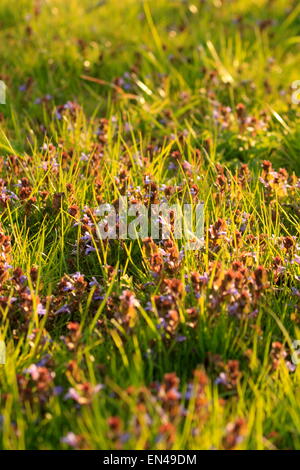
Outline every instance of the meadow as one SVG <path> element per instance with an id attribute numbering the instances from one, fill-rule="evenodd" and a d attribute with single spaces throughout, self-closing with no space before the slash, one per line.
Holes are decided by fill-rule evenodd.
<path id="1" fill-rule="evenodd" d="M 300 67 L 300 3 L 295 0 L 68 0 L 0 0 L 0 79 L 6 84 L 6 104 L 0 104 L 0 338 L 6 344 L 6 362 L 0 366 L 0 449 L 265 449 L 300 449 L 300 373 L 298 352 L 300 340 L 300 91 Z M 204 248 L 186 251 L 181 239 L 154 240 L 149 238 L 101 240 L 97 234 L 99 204 L 115 204 L 121 195 L 137 203 L 205 203 Z"/>

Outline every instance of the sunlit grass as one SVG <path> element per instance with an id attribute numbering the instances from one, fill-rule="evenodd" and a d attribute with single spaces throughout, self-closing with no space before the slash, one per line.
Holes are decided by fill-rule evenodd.
<path id="1" fill-rule="evenodd" d="M 296 449 L 300 447 L 299 368 L 289 370 L 293 342 L 299 335 L 299 259 L 300 170 L 299 157 L 299 107 L 291 102 L 291 83 L 299 78 L 300 42 L 299 4 L 293 1 L 156 1 L 110 0 L 99 5 L 91 0 L 50 1 L 18 0 L 18 9 L 8 0 L 0 1 L 1 78 L 8 85 L 7 104 L 1 107 L 0 136 L 1 174 L 7 189 L 18 196 L 0 207 L 1 231 L 11 239 L 9 278 L 1 283 L 0 330 L 7 347 L 7 364 L 0 366 L 0 449 L 66 449 L 71 447 L 93 449 L 224 449 Z M 114 240 L 106 244 L 91 238 L 95 250 L 88 255 L 81 247 L 83 216 L 103 202 L 114 203 L 124 191 L 135 197 L 145 194 L 145 176 L 150 176 L 163 196 L 163 185 L 175 188 L 170 203 L 181 202 L 194 184 L 199 189 L 195 200 L 205 202 L 205 244 L 202 251 L 187 251 L 177 269 L 169 269 L 166 262 L 159 276 L 152 276 L 153 264 L 141 240 Z M 230 294 L 213 309 L 213 302 L 222 290 L 222 277 L 237 262 L 241 262 L 250 285 L 257 267 L 265 267 L 268 278 L 257 303 L 250 298 L 248 316 L 229 315 Z M 162 313 L 155 297 L 165 294 L 165 279 L 180 279 L 183 290 L 171 307 L 178 313 L 178 325 L 171 331 L 161 328 Z M 282 183 L 274 182 L 269 194 L 264 184 L 261 161 L 270 159 L 276 172 L 283 166 L 289 173 Z M 164 402 L 150 385 L 159 382 L 161 395 L 166 373 L 175 372 L 181 381 L 175 386 L 178 398 Z M 80 272 L 87 284 L 81 293 L 74 295 L 58 290 L 62 278 Z M 38 388 L 39 378 L 22 387 L 32 364 L 47 368 L 50 383 L 47 393 Z M 225 389 L 218 381 L 223 366 L 234 360 L 239 361 L 240 378 Z M 69 390 L 87 383 L 92 391 L 86 404 L 67 396 Z M 128 325 L 122 316 L 124 290 L 132 292 L 136 300 Z M 196 369 L 207 376 L 199 404 L 190 389 L 197 386 Z M 191 273 L 208 274 L 208 283 L 195 295 Z M 226 234 L 214 242 L 210 229 L 221 218 L 226 226 Z M 31 189 L 28 198 L 20 199 L 20 178 L 27 178 Z M 78 340 L 69 348 L 70 323 L 77 322 Z M 27 290 L 11 278 L 14 270 L 21 267 Z M 243 183 L 239 178 L 240 169 L 245 162 L 251 171 Z M 98 285 L 89 286 L 95 277 L 100 286 L 101 299 L 93 300 Z M 293 249 L 283 246 L 283 236 L 294 240 Z M 79 439 L 69 445 L 64 438 L 71 432 Z M 276 273 L 274 258 L 279 257 L 283 275 Z M 21 310 L 25 296 L 31 296 L 28 310 Z M 68 110 L 59 107 L 70 101 L 79 105 Z M 72 309 L 59 314 L 54 313 L 72 303 Z M 276 342 L 282 346 L 276 363 Z M 122 171 L 126 180 L 126 192 L 122 184 Z M 177 163 L 172 151 L 181 155 Z M 175 249 L 183 250 L 179 239 Z M 184 193 L 175 192 L 181 184 Z M 196 318 L 188 310 L 194 307 Z M 31 268 L 37 268 L 35 279 Z M 40 315 L 41 304 L 46 314 Z"/>

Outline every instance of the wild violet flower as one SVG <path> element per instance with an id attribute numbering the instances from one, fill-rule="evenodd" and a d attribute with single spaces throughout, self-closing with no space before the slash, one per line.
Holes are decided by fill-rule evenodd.
<path id="1" fill-rule="evenodd" d="M 70 446 L 76 449 L 81 449 L 83 446 L 84 442 L 83 437 L 72 432 L 68 432 L 65 436 L 61 438 L 61 442 Z"/>
<path id="2" fill-rule="evenodd" d="M 76 388 L 73 387 L 69 388 L 68 392 L 65 396 L 65 399 L 72 399 L 78 403 L 80 405 L 87 405 L 91 403 L 94 396 L 96 394 L 103 389 L 103 385 L 102 384 L 98 384 L 94 386 L 91 384 L 87 382 L 83 383 L 76 384 Z"/>
<path id="3" fill-rule="evenodd" d="M 46 309 L 40 302 L 37 307 L 37 311 L 38 315 L 42 315 L 42 316 L 46 314 Z"/>
<path id="4" fill-rule="evenodd" d="M 58 314 L 64 313 L 66 313 L 70 314 L 71 312 L 69 306 L 66 304 L 64 305 L 56 311 L 55 312 L 56 316 Z"/>

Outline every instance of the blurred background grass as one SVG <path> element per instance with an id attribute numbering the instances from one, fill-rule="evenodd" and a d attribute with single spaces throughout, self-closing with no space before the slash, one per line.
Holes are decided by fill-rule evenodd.
<path id="1" fill-rule="evenodd" d="M 4 116 L 1 127 L 18 151 L 26 150 L 27 134 L 32 129 L 36 136 L 43 135 L 44 125 L 48 129 L 49 113 L 56 106 L 72 99 L 82 105 L 87 116 L 126 112 L 135 128 L 162 133 L 161 115 L 170 113 L 177 133 L 191 126 L 197 139 L 212 138 L 219 153 L 231 162 L 241 159 L 252 160 L 258 155 L 275 159 L 289 167 L 299 170 L 298 149 L 299 110 L 291 102 L 291 83 L 299 78 L 298 67 L 300 56 L 300 4 L 296 1 L 279 0 L 233 1 L 229 0 L 199 1 L 153 0 L 149 1 L 109 0 L 100 2 L 89 0 L 21 0 L 16 3 L 4 0 L 0 4 L 0 24 L 1 78 L 8 84 L 7 105 L 0 108 Z M 257 116 L 264 110 L 272 116 L 271 132 L 261 136 L 251 150 L 239 156 L 238 144 L 233 145 L 232 135 L 215 128 L 205 116 L 213 98 L 234 109 L 239 102 L 245 103 L 249 112 Z M 121 78 L 121 84 L 130 94 L 138 95 L 138 99 L 124 98 L 112 104 L 111 82 Z M 82 78 L 83 74 L 103 80 L 108 84 L 93 83 Z M 215 70 L 218 77 L 208 75 Z"/>

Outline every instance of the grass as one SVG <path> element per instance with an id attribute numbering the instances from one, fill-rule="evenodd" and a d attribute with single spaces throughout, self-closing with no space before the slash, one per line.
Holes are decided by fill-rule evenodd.
<path id="1" fill-rule="evenodd" d="M 300 449 L 299 368 L 293 365 L 293 342 L 299 338 L 300 291 L 299 216 L 300 212 L 299 105 L 292 103 L 292 83 L 299 78 L 300 42 L 300 7 L 297 1 L 278 0 L 234 1 L 157 1 L 109 0 L 98 5 L 90 0 L 18 0 L 18 9 L 9 0 L 0 1 L 0 33 L 1 67 L 0 78 L 7 84 L 7 104 L 0 106 L 1 197 L 0 330 L 7 347 L 6 365 L 0 365 L 1 402 L 0 425 L 0 449 Z M 182 241 L 163 246 L 138 239 L 101 242 L 96 236 L 97 217 L 93 211 L 103 202 L 114 202 L 121 194 L 143 201 L 149 192 L 146 176 L 155 184 L 152 190 L 161 201 L 166 189 L 169 202 L 205 201 L 205 244 L 203 250 L 182 252 Z M 154 262 L 155 249 L 160 257 Z"/>

